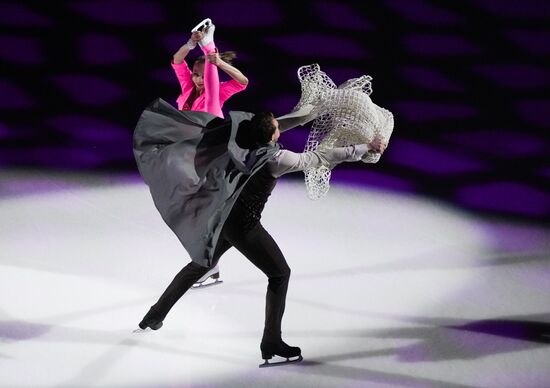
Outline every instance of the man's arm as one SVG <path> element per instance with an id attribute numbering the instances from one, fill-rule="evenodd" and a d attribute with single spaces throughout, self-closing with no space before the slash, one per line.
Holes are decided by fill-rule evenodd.
<path id="1" fill-rule="evenodd" d="M 324 166 L 331 167 L 340 163 L 345 162 L 358 161 L 368 157 L 377 150 L 371 150 L 367 144 L 354 145 L 325 150 L 319 150 L 297 153 L 287 150 L 281 150 L 275 155 L 274 159 L 268 162 L 271 173 L 274 177 L 279 177 L 285 174 L 297 171 L 301 171 L 313 168 Z"/>
<path id="2" fill-rule="evenodd" d="M 280 132 L 284 132 L 288 130 L 296 127 L 301 126 L 317 118 L 317 112 L 314 112 L 314 106 L 308 104 L 300 108 L 300 109 L 287 114 L 276 118 L 279 124 L 279 128 Z"/>

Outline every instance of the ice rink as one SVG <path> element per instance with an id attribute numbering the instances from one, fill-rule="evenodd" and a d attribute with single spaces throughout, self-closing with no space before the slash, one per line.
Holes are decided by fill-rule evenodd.
<path id="1" fill-rule="evenodd" d="M 274 368 L 259 368 L 266 282 L 264 276 L 233 248 L 220 261 L 222 285 L 187 292 L 167 317 L 161 330 L 133 334 L 138 322 L 175 275 L 189 260 L 186 252 L 156 212 L 147 188 L 137 175 L 81 175 L 25 171 L 3 171 L 0 178 L 0 387 L 546 387 L 550 386 L 550 230 L 535 226 L 483 218 L 426 198 L 365 187 L 334 184 L 325 200 L 309 201 L 302 180 L 281 180 L 267 205 L 262 222 L 281 247 L 292 270 L 283 328 L 285 342 L 302 347 L 303 363 Z"/>

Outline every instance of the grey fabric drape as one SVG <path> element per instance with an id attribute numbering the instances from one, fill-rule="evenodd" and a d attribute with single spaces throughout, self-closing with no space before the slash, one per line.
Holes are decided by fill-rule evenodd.
<path id="1" fill-rule="evenodd" d="M 157 99 L 150 104 L 141 115 L 134 132 L 134 154 L 139 171 L 149 188 L 155 205 L 165 222 L 174 232 L 195 263 L 210 268 L 212 257 L 222 228 L 238 196 L 247 180 L 279 150 L 279 145 L 253 146 L 247 148 L 244 144 L 247 139 L 246 124 L 253 117 L 252 113 L 236 111 L 229 112 L 229 119 L 224 120 L 205 112 L 187 111 L 180 111 L 162 99 Z M 245 141 L 238 141 L 239 137 Z"/>

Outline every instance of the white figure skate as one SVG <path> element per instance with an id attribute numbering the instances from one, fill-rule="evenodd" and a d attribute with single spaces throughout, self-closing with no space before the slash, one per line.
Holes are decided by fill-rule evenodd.
<path id="1" fill-rule="evenodd" d="M 215 26 L 212 22 L 211 19 L 207 18 L 200 22 L 192 31 L 193 32 L 199 31 L 204 33 L 203 38 L 198 42 L 199 46 L 203 47 L 208 45 L 214 42 L 214 36 Z"/>
<path id="2" fill-rule="evenodd" d="M 206 31 L 211 24 L 212 26 L 212 22 L 210 18 L 207 18 L 203 20 L 192 29 L 191 32 L 198 32 L 196 31 L 205 32 L 205 29 Z"/>
<path id="3" fill-rule="evenodd" d="M 216 266 L 211 269 L 192 286 L 192 290 L 193 289 L 203 288 L 216 285 L 223 283 L 223 282 L 224 281 L 220 280 L 219 268 L 217 264 Z"/>

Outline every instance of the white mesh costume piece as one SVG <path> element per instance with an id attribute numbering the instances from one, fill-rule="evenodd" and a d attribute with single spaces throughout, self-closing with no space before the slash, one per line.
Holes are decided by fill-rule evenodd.
<path id="1" fill-rule="evenodd" d="M 313 111 L 315 118 L 304 151 L 311 151 L 319 149 L 327 149 L 357 144 L 369 144 L 376 139 L 381 139 L 387 144 L 393 130 L 393 116 L 391 112 L 374 104 L 369 96 L 372 92 L 371 82 L 372 78 L 366 75 L 349 80 L 337 87 L 333 81 L 321 70 L 318 63 L 298 68 L 298 77 L 301 83 L 302 95 L 300 101 L 292 111 L 296 111 L 306 106 L 313 106 Z M 318 168 L 313 168 L 305 171 L 305 182 L 309 198 L 316 199 L 324 197 L 329 189 L 329 182 L 333 166 L 325 166 Z M 362 161 L 369 163 L 375 163 L 380 159 L 380 154 L 370 155 Z"/>

